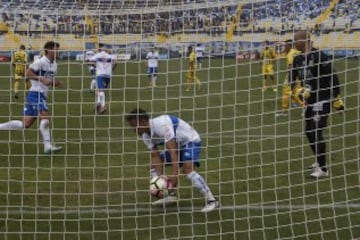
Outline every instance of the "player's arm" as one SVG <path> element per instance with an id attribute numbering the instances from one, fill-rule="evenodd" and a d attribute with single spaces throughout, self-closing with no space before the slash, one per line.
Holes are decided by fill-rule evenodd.
<path id="1" fill-rule="evenodd" d="M 160 157 L 160 154 L 156 146 L 153 146 L 151 150 L 151 164 L 150 169 L 156 169 L 156 172 L 160 175 L 164 174 L 163 173 L 163 164 Z"/>
<path id="2" fill-rule="evenodd" d="M 30 66 L 26 71 L 26 75 L 25 73 L 26 78 L 29 78 L 36 81 L 42 82 L 44 85 L 49 86 L 53 86 L 58 87 L 62 86 L 62 82 L 60 81 L 50 79 L 44 76 L 40 76 L 35 73 L 37 70 L 38 69 L 33 69 L 34 67 L 37 68 L 37 66 L 33 66 L 36 64 L 32 64 L 34 65 L 30 65 Z"/>
<path id="3" fill-rule="evenodd" d="M 321 66 L 321 72 L 326 73 L 330 73 L 331 79 L 332 92 L 332 96 L 334 100 L 333 102 L 333 106 L 336 110 L 341 111 L 345 108 L 343 100 L 341 99 L 340 88 L 339 78 L 338 75 L 335 70 L 331 60 L 328 55 L 325 55 L 322 51 L 320 56 Z"/>

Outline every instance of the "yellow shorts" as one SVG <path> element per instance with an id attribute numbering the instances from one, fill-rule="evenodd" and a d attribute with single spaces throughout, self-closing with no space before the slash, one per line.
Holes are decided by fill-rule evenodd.
<path id="1" fill-rule="evenodd" d="M 21 79 L 19 80 L 24 79 L 25 76 L 22 74 L 15 74 L 14 77 L 15 80 Z"/>
<path id="2" fill-rule="evenodd" d="M 273 65 L 271 64 L 266 64 L 262 66 L 262 74 L 265 75 L 273 75 L 274 73 Z"/>

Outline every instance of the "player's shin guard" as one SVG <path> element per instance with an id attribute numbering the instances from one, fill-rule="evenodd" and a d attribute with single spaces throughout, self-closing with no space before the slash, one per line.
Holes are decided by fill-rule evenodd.
<path id="1" fill-rule="evenodd" d="M 187 173 L 187 178 L 192 182 L 193 186 L 199 190 L 206 198 L 209 201 L 214 201 L 215 199 L 203 177 L 196 172 L 197 171 L 193 171 L 188 174 Z"/>
<path id="2" fill-rule="evenodd" d="M 44 149 L 48 149 L 51 148 L 51 140 L 49 126 L 49 120 L 47 119 L 42 119 L 40 122 L 40 132 L 42 136 L 44 145 Z"/>
<path id="3" fill-rule="evenodd" d="M 0 130 L 16 130 L 23 129 L 24 127 L 23 122 L 18 120 L 14 120 L 4 123 L 0 124 Z"/>

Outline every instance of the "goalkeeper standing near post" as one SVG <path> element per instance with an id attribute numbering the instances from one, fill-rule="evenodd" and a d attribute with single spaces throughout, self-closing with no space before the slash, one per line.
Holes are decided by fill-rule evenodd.
<path id="1" fill-rule="evenodd" d="M 306 104 L 305 115 L 305 127 L 306 135 L 309 141 L 311 149 L 316 157 L 317 162 L 311 166 L 315 169 L 310 176 L 316 178 L 328 177 L 329 173 L 326 163 L 326 145 L 323 136 L 323 131 L 327 126 L 327 121 L 331 108 L 331 103 L 336 110 L 344 110 L 344 106 L 343 102 L 340 98 L 340 90 L 338 77 L 334 69 L 330 57 L 320 50 L 313 47 L 310 38 L 310 34 L 306 31 L 297 31 L 294 37 L 296 49 L 302 52 L 294 58 L 293 67 L 291 78 L 291 85 L 293 90 L 295 90 L 296 84 L 296 79 L 299 78 L 303 87 L 303 97 Z"/>
<path id="2" fill-rule="evenodd" d="M 266 91 L 267 89 L 268 84 L 267 82 L 269 78 L 271 79 L 271 83 L 274 92 L 277 92 L 276 83 L 276 81 L 274 75 L 274 63 L 273 63 L 276 58 L 276 54 L 274 50 L 270 45 L 269 40 L 265 41 L 265 49 L 261 52 L 260 57 L 263 62 L 262 63 L 263 84 L 263 87 L 262 91 Z"/>

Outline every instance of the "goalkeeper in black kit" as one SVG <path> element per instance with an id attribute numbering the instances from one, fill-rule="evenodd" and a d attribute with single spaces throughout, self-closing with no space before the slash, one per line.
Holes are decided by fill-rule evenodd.
<path id="1" fill-rule="evenodd" d="M 327 177 L 329 174 L 326 164 L 326 145 L 323 136 L 323 131 L 327 126 L 327 121 L 331 108 L 331 103 L 336 110 L 340 111 L 344 110 L 344 104 L 340 97 L 339 79 L 333 67 L 330 57 L 318 49 L 312 47 L 312 43 L 310 39 L 310 34 L 305 31 L 297 31 L 294 36 L 295 46 L 301 53 L 294 58 L 293 67 L 290 78 L 291 88 L 295 91 L 296 83 L 296 79 L 299 79 L 303 87 L 302 94 L 306 105 L 305 110 L 305 127 L 306 135 L 309 141 L 311 149 L 316 157 L 316 163 L 312 165 L 313 171 L 310 177 L 318 178 Z"/>

